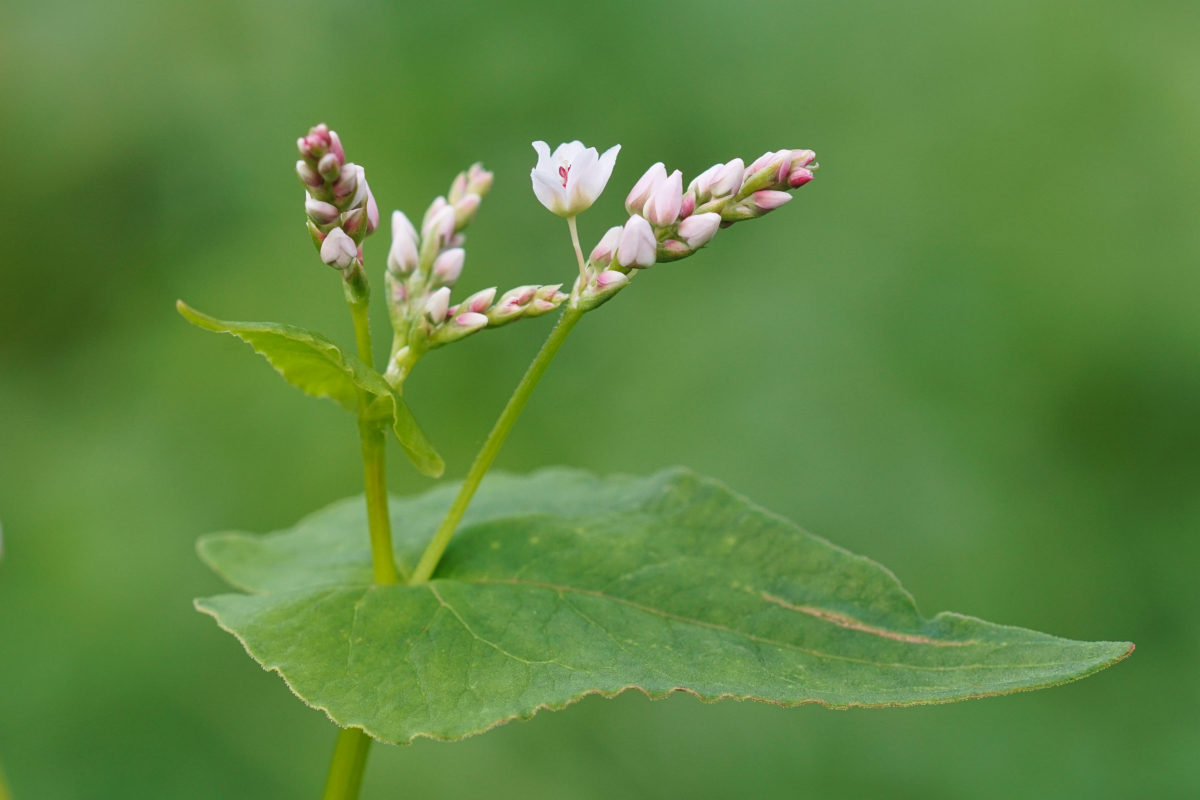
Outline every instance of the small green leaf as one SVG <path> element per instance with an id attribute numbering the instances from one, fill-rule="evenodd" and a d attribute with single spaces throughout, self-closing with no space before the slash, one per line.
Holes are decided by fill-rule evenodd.
<path id="1" fill-rule="evenodd" d="M 298 696 L 343 726 L 358 726 L 381 740 L 403 743 L 419 736 L 453 740 L 596 693 L 610 696 L 635 687 L 654 697 L 685 690 L 708 702 L 724 698 L 756 699 L 788 706 L 812 702 L 838 707 L 937 703 L 1046 687 L 1082 678 L 1129 655 L 1129 643 L 1073 641 L 946 612 L 926 620 L 894 576 L 879 564 L 847 552 L 748 502 L 719 483 L 679 469 L 646 478 L 601 478 L 558 468 L 523 477 L 493 476 L 486 480 L 431 582 L 417 586 L 372 586 L 363 500 L 344 500 L 302 521 L 293 529 L 265 536 L 225 532 L 200 541 L 201 558 L 244 593 L 197 600 L 197 607 L 235 635 L 263 667 L 278 672 Z M 448 507 L 455 487 L 441 487 L 420 497 L 394 501 L 391 513 L 398 557 L 412 562 Z"/>
<path id="2" fill-rule="evenodd" d="M 425 436 L 404 401 L 376 371 L 353 356 L 342 352 L 338 346 L 321 334 L 286 324 L 224 321 L 199 312 L 178 300 L 177 309 L 182 316 L 197 327 L 216 332 L 230 333 L 248 343 L 260 354 L 290 383 L 311 396 L 331 399 L 352 413 L 358 412 L 358 389 L 375 397 L 371 411 L 378 411 L 378 418 L 388 420 L 402 448 L 419 471 L 431 477 L 440 477 L 444 470 L 444 462 Z"/>

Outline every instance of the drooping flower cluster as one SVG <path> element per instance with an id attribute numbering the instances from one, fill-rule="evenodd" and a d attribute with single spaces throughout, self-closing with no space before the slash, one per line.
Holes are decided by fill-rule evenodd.
<path id="1" fill-rule="evenodd" d="M 479 291 L 454 306 L 450 304 L 451 291 L 461 274 L 465 263 L 465 227 L 473 220 L 482 200 L 491 187 L 493 175 L 478 163 L 456 177 L 446 197 L 438 196 L 424 214 L 419 232 L 401 210 L 392 214 L 392 244 L 387 258 L 386 288 L 389 312 L 395 333 L 392 350 L 385 376 L 395 387 L 401 385 L 416 362 L 431 349 L 456 341 L 487 327 L 499 327 L 521 318 L 539 316 L 557 308 L 568 297 L 555 286 L 525 286 L 510 290 L 496 299 L 496 287 Z"/>
<path id="2" fill-rule="evenodd" d="M 630 215 L 626 224 L 609 229 L 589 256 L 585 273 L 586 285 L 576 287 L 580 305 L 589 309 L 600 305 L 627 284 L 632 271 L 688 257 L 711 241 L 718 231 L 737 222 L 760 217 L 792 200 L 789 191 L 804 185 L 814 178 L 815 154 L 812 150 L 782 150 L 765 154 L 747 167 L 741 158 L 713 166 L 694 179 L 684 191 L 682 173 L 677 170 L 669 174 L 662 162 L 654 164 L 637 182 L 626 198 L 625 206 Z"/>
<path id="3" fill-rule="evenodd" d="M 310 129 L 307 135 L 298 139 L 297 144 L 301 159 L 296 162 L 296 170 L 306 190 L 305 208 L 308 218 L 308 229 L 325 263 L 346 273 L 361 269 L 363 240 L 377 229 L 379 224 L 379 210 L 369 187 L 362 167 L 346 160 L 342 144 L 337 134 L 322 123 Z"/>

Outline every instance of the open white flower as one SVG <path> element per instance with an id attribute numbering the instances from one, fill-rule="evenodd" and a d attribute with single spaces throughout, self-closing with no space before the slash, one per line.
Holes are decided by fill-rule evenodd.
<path id="1" fill-rule="evenodd" d="M 538 154 L 538 164 L 531 172 L 533 190 L 538 199 L 547 209 L 560 216 L 571 218 L 590 207 L 603 191 L 611 175 L 620 147 L 616 145 L 598 157 L 596 148 L 587 148 L 579 141 L 561 144 L 552 154 L 546 142 L 537 141 L 532 144 Z"/>

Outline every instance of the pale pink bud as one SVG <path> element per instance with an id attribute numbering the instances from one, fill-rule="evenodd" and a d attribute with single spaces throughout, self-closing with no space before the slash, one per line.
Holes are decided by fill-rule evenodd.
<path id="1" fill-rule="evenodd" d="M 753 162 L 747 169 L 747 175 L 752 174 L 766 167 L 772 161 L 775 156 L 775 151 L 768 151 Z"/>
<path id="2" fill-rule="evenodd" d="M 744 169 L 744 163 L 741 158 L 736 158 L 724 165 L 713 174 L 709 187 L 712 197 L 720 197 L 737 193 L 742 186 Z"/>
<path id="3" fill-rule="evenodd" d="M 815 152 L 811 150 L 792 150 L 793 157 L 791 164 L 791 168 L 793 171 L 801 167 L 807 167 L 815 160 L 816 156 Z"/>
<path id="4" fill-rule="evenodd" d="M 659 257 L 667 261 L 673 261 L 691 254 L 692 250 L 684 243 L 673 239 L 667 239 L 659 245 Z"/>
<path id="5" fill-rule="evenodd" d="M 341 215 L 341 226 L 344 232 L 350 235 L 360 242 L 365 234 L 363 229 L 365 222 L 365 210 L 362 208 L 356 208 Z"/>
<path id="6" fill-rule="evenodd" d="M 460 230 L 472 221 L 476 214 L 481 202 L 481 197 L 473 193 L 467 193 L 454 204 L 456 215 L 455 230 Z"/>
<path id="7" fill-rule="evenodd" d="M 710 212 L 691 216 L 684 220 L 678 228 L 678 234 L 687 244 L 690 249 L 696 249 L 706 244 L 712 239 L 719 228 L 721 218 L 719 214 Z"/>
<path id="8" fill-rule="evenodd" d="M 351 265 L 357 256 L 358 250 L 356 243 L 340 228 L 334 228 L 326 237 L 322 244 L 320 254 L 323 262 L 338 269 L 345 269 Z"/>
<path id="9" fill-rule="evenodd" d="M 637 182 L 627 197 L 625 204 L 627 210 L 631 215 L 642 214 L 647 202 L 662 183 L 667 180 L 667 174 L 663 162 L 658 162 L 649 168 L 646 172 Z"/>
<path id="10" fill-rule="evenodd" d="M 439 324 L 445 320 L 449 306 L 450 289 L 447 287 L 442 287 L 430 295 L 426 301 L 424 309 L 434 324 Z"/>
<path id="11" fill-rule="evenodd" d="M 679 215 L 680 219 L 686 219 L 692 215 L 696 206 L 696 194 L 690 191 L 684 195 Z"/>
<path id="12" fill-rule="evenodd" d="M 765 212 L 775 209 L 791 201 L 793 196 L 788 193 L 782 191 L 766 190 L 762 190 L 754 193 L 748 198 L 753 205 Z"/>
<path id="13" fill-rule="evenodd" d="M 444 197 L 438 196 L 427 209 L 422 220 L 421 233 L 424 238 L 427 234 L 427 230 L 435 216 L 443 210 L 448 204 Z"/>
<path id="14" fill-rule="evenodd" d="M 367 213 L 367 231 L 368 235 L 372 234 L 378 229 L 380 221 L 380 216 L 378 206 L 373 195 L 368 189 L 366 209 Z"/>
<path id="15" fill-rule="evenodd" d="M 488 325 L 488 318 L 484 314 L 473 312 L 467 312 L 457 315 L 454 319 L 455 324 L 463 328 L 470 329 L 471 331 L 478 330 Z"/>
<path id="16" fill-rule="evenodd" d="M 358 182 L 359 174 L 357 166 L 352 163 L 347 163 L 343 167 L 339 178 L 332 188 L 335 197 L 341 202 L 346 198 L 355 194 L 358 188 Z"/>
<path id="17" fill-rule="evenodd" d="M 493 173 L 484 169 L 482 163 L 475 163 L 469 169 L 467 175 L 467 192 L 476 194 L 482 197 L 488 193 L 493 183 Z"/>
<path id="18" fill-rule="evenodd" d="M 775 178 L 775 184 L 781 184 L 785 182 L 788 176 L 790 170 L 792 155 L 790 150 L 781 150 L 776 153 L 776 157 L 779 159 Z"/>
<path id="19" fill-rule="evenodd" d="M 300 179 L 305 186 L 311 189 L 322 189 L 324 186 L 324 181 L 318 173 L 303 160 L 296 161 L 296 170 Z"/>
<path id="20" fill-rule="evenodd" d="M 406 215 L 402 211 L 396 210 L 392 213 L 391 225 L 392 235 L 394 240 L 402 231 L 406 232 L 414 243 L 418 241 L 418 235 L 416 230 Z"/>
<path id="21" fill-rule="evenodd" d="M 333 182 L 337 180 L 340 176 L 342 165 L 334 154 L 330 152 L 321 157 L 318 163 L 317 170 L 326 181 Z"/>
<path id="22" fill-rule="evenodd" d="M 448 199 L 451 204 L 455 204 L 459 200 L 467 193 L 467 186 L 468 180 L 465 172 L 460 172 L 455 178 L 448 193 Z"/>
<path id="23" fill-rule="evenodd" d="M 654 225 L 661 227 L 674 224 L 680 212 L 683 198 L 682 183 L 682 173 L 677 169 L 664 181 L 660 184 L 647 202 L 644 208 L 645 217 Z"/>
<path id="24" fill-rule="evenodd" d="M 497 290 L 495 286 L 476 293 L 472 295 L 462 302 L 461 307 L 463 310 L 477 313 L 481 313 L 487 310 L 492 304 Z"/>
<path id="25" fill-rule="evenodd" d="M 419 255 L 416 240 L 416 234 L 407 218 L 402 212 L 395 211 L 392 218 L 392 232 L 393 238 L 387 261 L 387 269 L 395 275 L 405 275 L 415 270 L 419 262 Z"/>
<path id="26" fill-rule="evenodd" d="M 619 271 L 607 270 L 600 273 L 595 280 L 595 284 L 598 291 L 612 290 L 620 287 L 628 283 L 628 277 Z"/>
<path id="27" fill-rule="evenodd" d="M 717 172 L 723 168 L 725 164 L 716 164 L 706 170 L 695 178 L 688 186 L 688 192 L 695 192 L 698 197 L 704 198 L 711 195 L 711 186 L 713 179 Z"/>
<path id="28" fill-rule="evenodd" d="M 338 160 L 339 164 L 345 165 L 345 155 L 343 147 L 337 134 L 335 131 L 330 130 L 328 135 L 330 140 L 330 151 Z"/>
<path id="29" fill-rule="evenodd" d="M 543 286 L 537 289 L 533 298 L 524 311 L 524 317 L 536 317 L 554 310 L 564 301 L 568 298 L 567 294 L 558 291 L 562 284 Z"/>
<path id="30" fill-rule="evenodd" d="M 338 219 L 340 213 L 336 207 L 331 204 L 310 198 L 306 201 L 305 206 L 306 212 L 313 222 L 319 225 L 327 225 Z"/>
<path id="31" fill-rule="evenodd" d="M 589 261 L 592 265 L 600 267 L 607 267 L 611 261 L 618 247 L 623 229 L 621 226 L 614 226 L 608 230 L 590 254 Z"/>
<path id="32" fill-rule="evenodd" d="M 445 286 L 452 286 L 460 276 L 464 265 L 465 251 L 461 248 L 454 248 L 445 251 L 438 256 L 433 265 L 432 270 L 434 281 Z"/>
<path id="33" fill-rule="evenodd" d="M 366 180 L 364 168 L 355 164 L 354 167 L 358 173 L 354 196 L 350 204 L 351 208 L 365 207 L 369 194 L 369 187 Z"/>
<path id="34" fill-rule="evenodd" d="M 535 299 L 546 301 L 560 302 L 567 299 L 568 295 L 559 291 L 562 284 L 550 285 L 541 286 L 535 293 Z"/>
<path id="35" fill-rule="evenodd" d="M 514 288 L 505 293 L 501 296 L 499 304 L 503 304 L 513 302 L 517 305 L 522 306 L 527 304 L 536 296 L 536 292 L 540 287 L 536 285 L 527 285 Z"/>
<path id="36" fill-rule="evenodd" d="M 788 185 L 793 188 L 799 188 L 814 178 L 814 174 L 811 170 L 801 167 L 792 170 L 787 179 Z"/>
<path id="37" fill-rule="evenodd" d="M 634 215 L 628 220 L 623 229 L 618 248 L 617 261 L 620 266 L 626 267 L 635 266 L 644 268 L 652 266 L 656 261 L 657 242 L 652 228 L 649 222 L 642 217 Z"/>

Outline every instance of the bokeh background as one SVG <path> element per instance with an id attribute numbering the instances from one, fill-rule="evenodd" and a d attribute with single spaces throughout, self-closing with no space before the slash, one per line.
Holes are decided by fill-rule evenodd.
<path id="1" fill-rule="evenodd" d="M 537 204 L 529 186 L 533 139 L 624 145 L 607 194 L 580 221 L 586 248 L 621 218 L 624 193 L 654 160 L 693 175 L 712 163 L 788 146 L 816 149 L 823 169 L 784 211 L 722 233 L 700 257 L 654 270 L 575 332 L 498 460 L 511 472 L 563 463 L 606 473 L 688 465 L 896 572 L 928 614 L 945 608 L 1074 638 L 1135 640 L 1134 657 L 1090 679 L 1057 689 L 941 707 L 846 712 L 691 699 L 597 698 L 462 742 L 374 748 L 363 798 L 1185 798 L 1200 794 L 1197 568 L 1200 564 L 1200 5 L 1182 0 L 977 0 L 973 2 L 372 2 L 8 0 L 0 6 L 0 218 L 0 511 L 7 553 L 0 569 L 0 754 L 17 798 L 316 798 L 335 732 L 189 603 L 223 588 L 193 555 L 195 537 L 214 529 L 274 530 L 361 488 L 355 428 L 341 410 L 295 393 L 242 344 L 188 327 L 171 308 L 177 296 L 221 317 L 295 322 L 352 341 L 336 275 L 318 261 L 304 232 L 293 141 L 314 123 L 328 121 L 367 170 L 381 207 L 417 214 L 476 158 L 496 171 L 496 185 L 471 230 L 463 290 L 572 279 L 567 227 Z M 407 394 L 458 478 L 553 321 L 548 317 L 476 336 L 421 363 Z M 389 482 L 396 494 L 430 486 L 392 449 Z M 377 286 L 387 245 L 385 231 L 366 246 Z M 383 349 L 387 321 L 376 303 L 377 344 Z"/>

